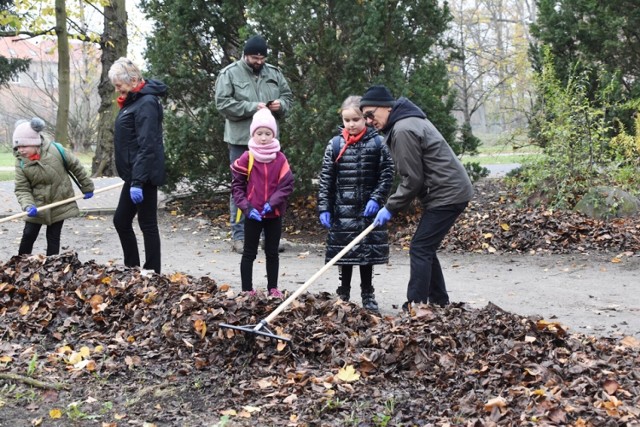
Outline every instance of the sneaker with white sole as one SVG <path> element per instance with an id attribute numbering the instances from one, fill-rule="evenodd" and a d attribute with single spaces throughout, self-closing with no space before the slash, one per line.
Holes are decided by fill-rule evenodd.
<path id="1" fill-rule="evenodd" d="M 232 243 L 232 252 L 235 252 L 241 254 L 243 253 L 243 240 L 233 240 Z"/>
<path id="2" fill-rule="evenodd" d="M 271 288 L 269 291 L 269 296 L 276 298 L 284 298 L 284 296 L 281 291 L 280 291 L 276 288 Z"/>

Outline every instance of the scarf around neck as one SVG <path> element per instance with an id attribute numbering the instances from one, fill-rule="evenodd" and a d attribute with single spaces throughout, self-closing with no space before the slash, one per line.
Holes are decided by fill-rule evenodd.
<path id="1" fill-rule="evenodd" d="M 128 95 L 128 94 L 124 96 L 122 95 L 117 98 L 117 102 L 120 109 L 122 109 L 123 108 Z M 132 88 L 130 92 L 136 93 L 140 91 L 144 86 L 146 82 L 143 80 L 134 88 Z"/>
<path id="2" fill-rule="evenodd" d="M 277 154 L 280 150 L 280 144 L 278 140 L 274 138 L 271 143 L 265 144 L 260 144 L 256 142 L 251 138 L 248 145 L 250 151 L 253 155 L 256 160 L 263 163 L 268 163 L 274 160 Z"/>
<path id="3" fill-rule="evenodd" d="M 339 160 L 348 147 L 348 146 L 356 143 L 361 140 L 365 133 L 367 129 L 366 125 L 361 132 L 356 135 L 350 135 L 347 129 L 342 129 L 342 136 L 346 143 L 340 151 L 336 158 L 335 163 Z"/>

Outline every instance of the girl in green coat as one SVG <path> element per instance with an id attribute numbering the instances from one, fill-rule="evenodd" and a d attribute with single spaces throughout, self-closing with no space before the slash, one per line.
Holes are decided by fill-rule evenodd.
<path id="1" fill-rule="evenodd" d="M 46 232 L 47 246 L 46 256 L 58 254 L 60 250 L 60 239 L 63 221 L 80 214 L 77 203 L 72 202 L 39 212 L 37 207 L 46 205 L 74 197 L 74 191 L 68 173 L 72 173 L 76 178 L 86 199 L 93 196 L 94 185 L 78 159 L 70 152 L 59 146 L 44 142 L 40 132 L 44 129 L 44 121 L 39 118 L 34 118 L 30 121 L 19 121 L 13 134 L 13 146 L 16 156 L 15 179 L 15 193 L 23 210 L 28 213 L 19 249 L 19 255 L 31 253 L 36 239 L 43 224 L 47 226 Z"/>

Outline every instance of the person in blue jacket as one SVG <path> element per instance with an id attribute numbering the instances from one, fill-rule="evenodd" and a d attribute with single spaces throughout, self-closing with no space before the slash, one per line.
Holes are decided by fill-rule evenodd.
<path id="1" fill-rule="evenodd" d="M 160 273 L 161 269 L 161 245 L 157 219 L 158 187 L 165 183 L 165 159 L 163 141 L 163 108 L 159 99 L 167 94 L 167 88 L 160 80 L 144 80 L 139 69 L 130 59 L 122 57 L 113 64 L 108 73 L 111 82 L 119 94 L 117 101 L 120 108 L 115 122 L 114 147 L 116 168 L 119 176 L 125 181 L 114 216 L 114 225 L 118 233 L 124 254 L 124 262 L 126 266 L 140 266 L 140 258 L 135 234 L 132 225 L 134 217 L 138 215 L 138 223 L 143 235 L 146 260 L 142 268 Z"/>

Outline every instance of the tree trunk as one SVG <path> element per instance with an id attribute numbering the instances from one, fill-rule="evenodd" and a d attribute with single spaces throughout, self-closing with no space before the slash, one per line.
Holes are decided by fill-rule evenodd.
<path id="1" fill-rule="evenodd" d="M 113 137 L 114 123 L 117 111 L 117 105 L 114 101 L 115 97 L 114 89 L 108 77 L 108 72 L 113 63 L 120 57 L 126 56 L 128 42 L 126 25 L 127 21 L 126 0 L 112 0 L 109 5 L 104 7 L 104 29 L 100 44 L 102 52 L 101 61 L 102 70 L 98 90 L 101 101 L 98 113 L 98 119 L 96 149 L 92 164 L 92 173 L 94 177 L 101 176 L 116 176 Z"/>
<path id="2" fill-rule="evenodd" d="M 68 145 L 69 135 L 68 129 L 70 98 L 70 68 L 69 45 L 67 27 L 67 17 L 65 0 L 55 0 L 56 31 L 58 46 L 58 107 L 56 121 L 55 140 L 64 145 Z"/>

